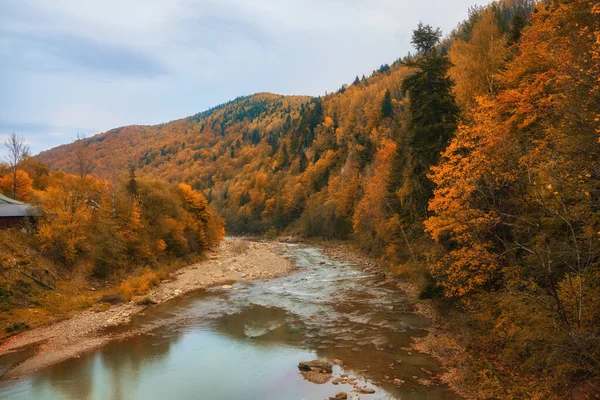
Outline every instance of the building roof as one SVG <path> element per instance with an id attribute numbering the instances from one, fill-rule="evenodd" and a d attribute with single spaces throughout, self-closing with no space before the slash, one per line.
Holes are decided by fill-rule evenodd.
<path id="1" fill-rule="evenodd" d="M 20 202 L 16 200 L 7 197 L 0 194 L 0 218 L 15 217 L 35 217 L 43 215 L 39 207 Z"/>
<path id="2" fill-rule="evenodd" d="M 23 203 L 0 194 L 0 205 L 3 204 L 12 204 L 21 205 L 25 205 L 25 203 Z"/>

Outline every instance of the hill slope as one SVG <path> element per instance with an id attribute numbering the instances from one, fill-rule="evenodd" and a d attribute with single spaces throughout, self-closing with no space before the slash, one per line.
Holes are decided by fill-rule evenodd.
<path id="1" fill-rule="evenodd" d="M 115 129 L 85 140 L 85 146 L 94 159 L 92 173 L 107 175 L 114 168 L 125 170 L 131 165 L 137 166 L 138 174 L 156 176 L 170 180 L 187 182 L 206 196 L 227 219 L 229 230 L 241 232 L 262 232 L 274 227 L 283 228 L 301 215 L 309 198 L 319 192 L 326 197 L 329 176 L 337 176 L 336 188 L 346 186 L 359 189 L 359 175 L 370 174 L 377 149 L 385 145 L 392 146 L 393 126 L 397 126 L 403 113 L 401 84 L 409 69 L 405 67 L 382 68 L 371 77 L 322 99 L 302 96 L 282 96 L 263 93 L 241 98 L 194 116 L 155 126 L 131 126 Z M 74 173 L 77 169 L 76 144 L 69 144 L 43 152 L 37 158 L 52 168 Z M 351 231 L 351 204 L 346 204 L 344 212 L 329 216 L 334 220 L 322 221 L 330 227 L 312 227 L 305 233 L 344 237 Z M 381 106 L 386 90 L 390 91 L 399 118 L 383 120 Z M 347 193 L 343 201 L 355 202 L 357 193 Z"/>
<path id="2" fill-rule="evenodd" d="M 296 115 L 301 105 L 309 101 L 311 97 L 303 96 L 282 96 L 264 93 L 251 96 L 242 97 L 195 115 L 170 122 L 152 126 L 133 125 L 117 128 L 84 140 L 86 146 L 93 159 L 92 172 L 99 174 L 107 174 L 110 168 L 125 168 L 134 165 L 156 174 L 155 168 L 165 165 L 161 170 L 169 169 L 169 164 L 181 165 L 191 157 L 194 162 L 206 155 L 205 149 L 214 148 L 213 154 L 219 154 L 218 147 L 237 139 L 236 133 L 249 134 L 249 130 L 267 132 L 278 130 L 271 122 L 279 120 L 284 121 L 287 115 Z M 61 169 L 68 173 L 77 170 L 74 152 L 75 144 L 66 144 L 41 153 L 36 157 L 53 169 Z M 164 177 L 173 177 L 166 171 Z"/>

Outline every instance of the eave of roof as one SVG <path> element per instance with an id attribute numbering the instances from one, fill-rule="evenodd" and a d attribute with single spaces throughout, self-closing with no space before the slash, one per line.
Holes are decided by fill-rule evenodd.
<path id="1" fill-rule="evenodd" d="M 42 215 L 41 209 L 38 207 L 25 204 L 6 204 L 0 203 L 0 218 L 7 217 L 37 217 Z"/>
<path id="2" fill-rule="evenodd" d="M 12 199 L 1 194 L 0 195 L 0 205 L 3 204 L 23 205 L 25 205 L 25 203 Z"/>

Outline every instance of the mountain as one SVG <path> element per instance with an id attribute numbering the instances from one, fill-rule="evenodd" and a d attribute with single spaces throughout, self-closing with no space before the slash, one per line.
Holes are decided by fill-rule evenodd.
<path id="1" fill-rule="evenodd" d="M 82 141 L 94 160 L 92 173 L 103 176 L 109 175 L 113 169 L 125 170 L 130 166 L 135 166 L 139 175 L 148 175 L 188 183 L 203 194 L 227 219 L 229 231 L 238 232 L 265 232 L 272 228 L 281 229 L 302 215 L 308 200 L 317 193 L 326 201 L 330 178 L 336 189 L 332 196 L 337 197 L 340 186 L 358 188 L 359 176 L 370 175 L 378 148 L 390 145 L 404 109 L 405 100 L 400 85 L 410 69 L 399 64 L 391 67 L 384 66 L 370 77 L 322 98 L 302 96 L 286 96 L 264 93 L 243 97 L 190 117 L 154 126 L 130 126 L 114 129 Z M 72 143 L 43 152 L 36 157 L 55 171 L 77 172 L 76 148 L 83 143 Z M 345 214 L 331 215 L 331 221 L 323 220 L 327 227 L 311 227 L 307 233 L 339 237 L 346 237 L 351 231 L 351 204 L 346 204 Z M 382 117 L 381 106 L 387 90 L 391 93 L 391 98 L 398 115 L 396 119 Z M 356 193 L 347 193 L 345 201 L 355 201 Z"/>
<path id="2" fill-rule="evenodd" d="M 198 161 L 202 151 L 225 143 L 230 144 L 236 133 L 247 133 L 251 128 L 255 131 L 276 130 L 276 127 L 269 127 L 271 120 L 285 120 L 287 116 L 296 114 L 302 105 L 311 99 L 306 96 L 282 96 L 266 93 L 260 93 L 252 96 L 242 97 L 189 117 L 153 126 L 134 125 L 117 128 L 84 140 L 86 148 L 93 154 L 95 161 L 91 171 L 97 174 L 106 174 L 113 165 L 120 168 L 135 165 L 155 174 L 154 168 L 164 164 L 175 163 L 180 166 L 191 158 L 194 162 Z M 76 168 L 76 161 L 73 155 L 74 144 L 66 144 L 41 153 L 36 158 L 46 163 L 53 169 L 61 169 L 67 172 L 73 172 Z M 173 178 L 168 171 L 164 177 Z"/>

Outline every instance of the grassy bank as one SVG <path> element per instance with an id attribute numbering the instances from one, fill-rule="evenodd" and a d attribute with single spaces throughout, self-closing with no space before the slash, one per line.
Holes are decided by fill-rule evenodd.
<path id="1" fill-rule="evenodd" d="M 113 304 L 134 300 L 138 301 L 154 287 L 176 270 L 191 263 L 199 261 L 205 257 L 198 254 L 188 256 L 184 258 L 171 257 L 165 258 L 151 267 L 147 265 L 133 266 L 128 270 L 105 279 L 92 278 L 89 273 L 91 266 L 89 262 L 82 261 L 68 270 L 36 251 L 31 242 L 31 236 L 19 230 L 7 230 L 0 233 L 0 341 L 23 331 L 69 318 L 79 311 L 90 309 L 103 312 Z"/>

